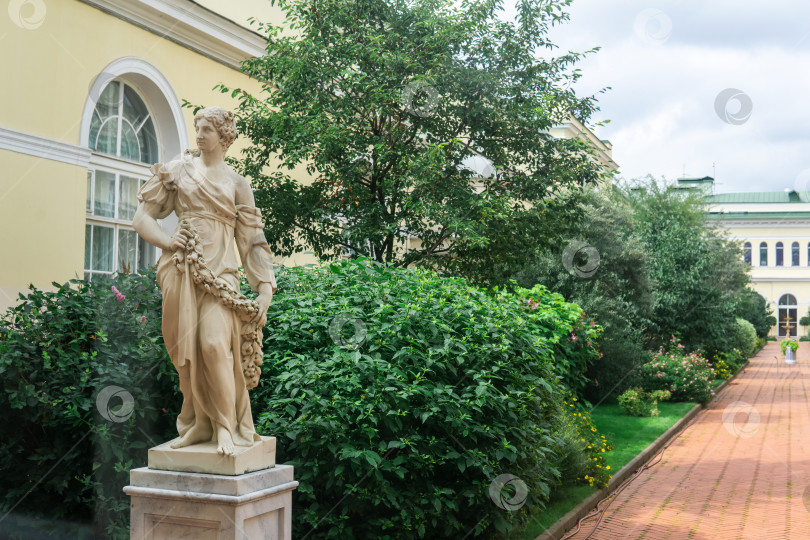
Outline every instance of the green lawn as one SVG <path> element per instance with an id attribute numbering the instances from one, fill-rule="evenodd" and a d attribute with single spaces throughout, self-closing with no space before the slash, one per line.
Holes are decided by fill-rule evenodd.
<path id="1" fill-rule="evenodd" d="M 612 471 L 618 471 L 635 457 L 686 414 L 693 407 L 694 403 L 665 403 L 658 404 L 661 416 L 645 418 L 630 417 L 616 404 L 599 405 L 591 414 L 594 426 L 616 447 L 606 454 L 606 460 Z M 531 540 L 540 534 L 597 489 L 589 486 L 570 486 L 555 491 L 552 495 L 552 500 L 544 511 L 524 530 L 516 534 L 514 538 L 522 540 Z"/>

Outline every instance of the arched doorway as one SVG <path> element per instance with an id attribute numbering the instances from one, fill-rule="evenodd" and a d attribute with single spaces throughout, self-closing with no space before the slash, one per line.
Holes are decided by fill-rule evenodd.
<path id="1" fill-rule="evenodd" d="M 798 325 L 798 313 L 796 296 L 788 293 L 781 296 L 778 303 L 778 337 L 796 337 Z"/>

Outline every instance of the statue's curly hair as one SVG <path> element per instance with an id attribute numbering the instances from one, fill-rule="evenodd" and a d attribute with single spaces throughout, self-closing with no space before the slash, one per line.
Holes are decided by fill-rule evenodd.
<path id="1" fill-rule="evenodd" d="M 230 147 L 237 135 L 235 118 L 232 112 L 220 107 L 207 107 L 197 112 L 194 117 L 194 124 L 196 129 L 197 122 L 203 118 L 210 121 L 217 130 L 220 136 L 220 142 L 224 145 L 226 149 Z"/>

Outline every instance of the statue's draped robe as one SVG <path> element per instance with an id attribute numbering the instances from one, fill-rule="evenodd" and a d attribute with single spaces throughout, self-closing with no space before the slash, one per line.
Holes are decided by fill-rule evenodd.
<path id="1" fill-rule="evenodd" d="M 194 427 L 215 435 L 217 424 L 228 429 L 237 445 L 249 445 L 261 439 L 255 431 L 241 363 L 240 328 L 241 322 L 236 313 L 219 302 L 216 297 L 206 292 L 194 282 L 189 265 L 176 266 L 171 252 L 164 251 L 158 262 L 157 280 L 162 292 L 163 302 L 162 330 L 168 353 L 179 374 L 183 403 L 176 427 L 181 436 Z M 233 245 L 235 239 L 245 273 L 252 288 L 257 291 L 261 283 L 269 283 L 276 288 L 269 246 L 263 236 L 261 214 L 257 208 L 235 202 L 235 179 L 230 177 L 210 181 L 196 166 L 188 152 L 178 161 L 152 166 L 153 175 L 138 192 L 138 201 L 160 205 L 159 219 L 175 211 L 179 222 L 186 219 L 195 227 L 201 239 L 206 266 L 217 276 L 228 282 L 235 290 L 239 290 L 238 265 Z"/>

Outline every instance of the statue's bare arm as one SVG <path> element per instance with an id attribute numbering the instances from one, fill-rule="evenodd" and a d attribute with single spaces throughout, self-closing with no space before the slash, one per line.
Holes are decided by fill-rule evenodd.
<path id="1" fill-rule="evenodd" d="M 255 201 L 252 189 L 246 179 L 238 174 L 234 173 L 236 177 L 235 203 L 255 207 Z M 259 284 L 257 292 L 259 296 L 257 299 L 263 309 L 259 311 L 265 315 L 264 320 L 266 320 L 266 314 L 267 309 L 273 296 L 273 288 L 271 283 L 263 282 Z"/>
<path id="2" fill-rule="evenodd" d="M 168 236 L 157 222 L 157 217 L 160 216 L 163 209 L 160 205 L 148 202 L 141 202 L 136 211 L 133 221 L 133 227 L 139 235 L 151 244 L 163 250 L 172 251 L 183 248 L 190 237 L 190 233 L 181 227 L 177 230 L 173 236 Z"/>

